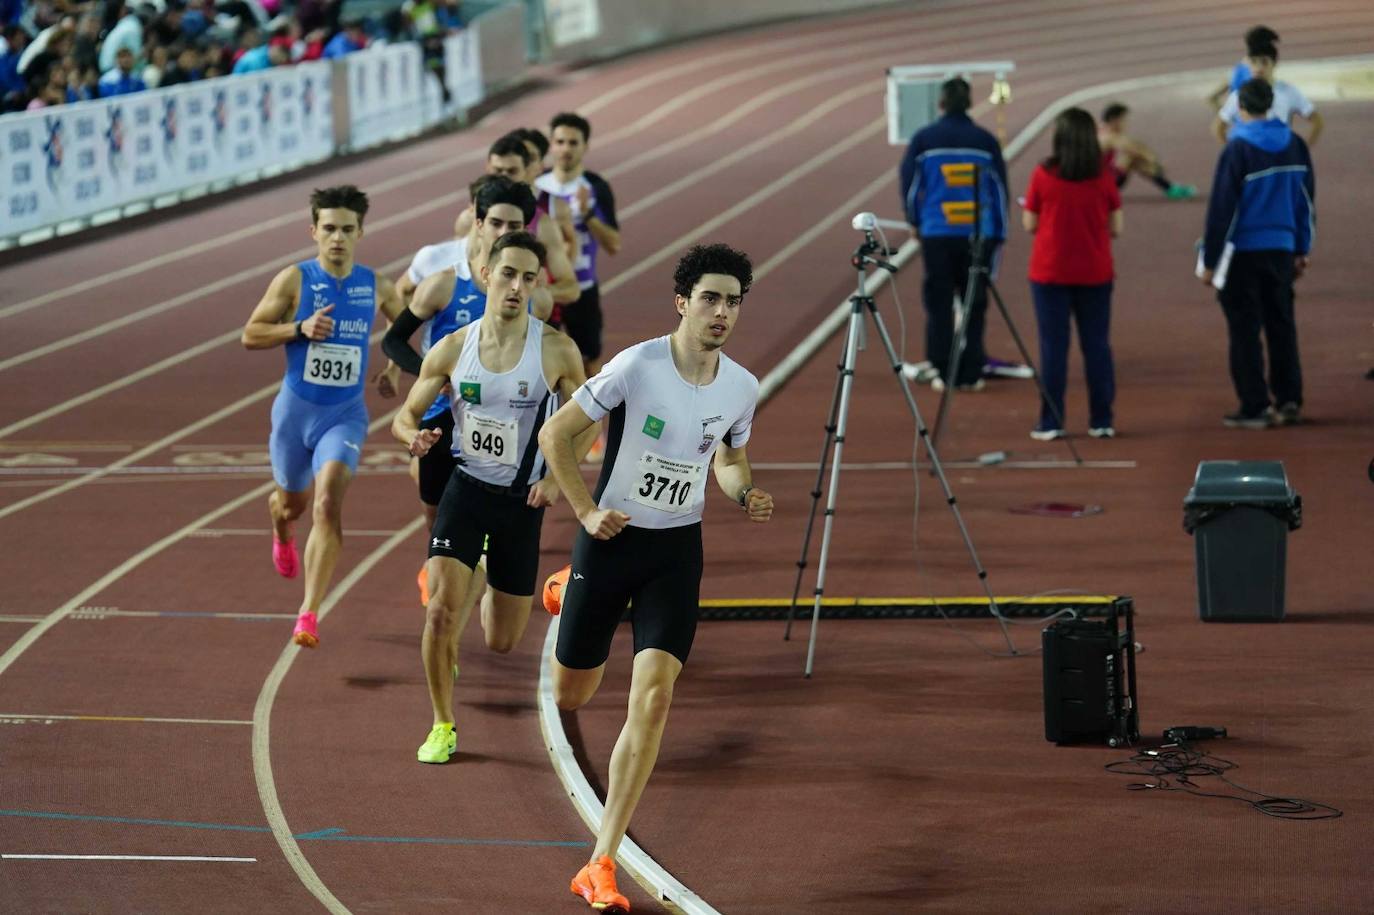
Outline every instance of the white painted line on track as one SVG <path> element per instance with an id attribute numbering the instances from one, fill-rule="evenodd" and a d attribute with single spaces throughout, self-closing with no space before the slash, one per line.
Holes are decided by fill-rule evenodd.
<path id="1" fill-rule="evenodd" d="M 268 483 L 240 495 L 134 554 L 50 613 L 26 632 L 0 656 L 0 676 L 4 673 L 28 648 L 50 629 L 89 601 L 93 597 L 134 569 L 183 539 L 194 531 L 269 493 L 274 484 Z"/>
<path id="2" fill-rule="evenodd" d="M 9 614 L 4 614 L 0 616 L 0 623 L 30 623 L 37 622 L 43 618 L 39 615 Z"/>
<path id="3" fill-rule="evenodd" d="M 269 528 L 257 529 L 233 528 L 206 528 L 196 532 L 194 536 L 201 537 L 244 536 L 265 537 L 271 532 Z M 398 532 L 394 529 L 349 529 L 347 533 L 349 537 L 390 537 Z"/>
<path id="4" fill-rule="evenodd" d="M 272 670 L 264 682 L 255 705 L 252 739 L 252 754 L 254 773 L 262 806 L 273 835 L 288 863 L 306 888 L 329 912 L 341 915 L 349 911 L 332 893 L 318 876 L 304 855 L 288 824 L 277 793 L 270 755 L 270 729 L 272 708 L 281 685 L 294 660 L 303 651 L 315 651 L 328 649 L 303 649 L 288 641 Z M 316 617 L 322 623 L 344 595 L 383 558 L 405 540 L 423 527 L 424 517 L 418 517 L 404 528 L 399 530 L 358 563 L 331 591 L 320 607 Z"/>
<path id="5" fill-rule="evenodd" d="M 184 862 L 247 863 L 256 863 L 257 859 L 253 857 L 164 855 L 114 855 L 78 854 L 15 854 L 5 853 L 0 855 L 0 859 L 15 860 L 69 860 L 92 861 L 139 861 Z"/>
<path id="6" fill-rule="evenodd" d="M 604 807 L 578 765 L 574 751 L 566 737 L 553 691 L 553 674 L 549 661 L 556 647 L 559 617 L 554 617 L 548 629 L 541 658 L 537 700 L 541 728 L 553 767 L 575 808 L 594 836 L 598 834 L 604 813 Z M 616 856 L 619 865 L 659 900 L 668 902 L 687 915 L 721 915 L 718 911 L 674 877 L 627 835 L 623 838 Z"/>
<path id="7" fill-rule="evenodd" d="M 73 715 L 18 713 L 0 712 L 0 720 L 13 719 L 56 721 L 122 722 L 135 723 L 150 723 L 251 726 L 253 722 L 246 720 L 231 720 L 188 718 L 170 718 L 139 716 Z"/>

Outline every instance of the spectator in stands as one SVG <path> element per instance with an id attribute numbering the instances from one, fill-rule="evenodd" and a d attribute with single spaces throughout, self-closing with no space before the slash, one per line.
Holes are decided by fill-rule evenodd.
<path id="1" fill-rule="evenodd" d="M 184 0 L 167 0 L 165 7 L 160 13 L 153 18 L 147 29 L 147 36 L 150 40 L 150 44 L 154 41 L 161 46 L 169 46 L 181 40 L 184 34 L 182 26 L 184 15 Z"/>
<path id="2" fill-rule="evenodd" d="M 141 77 L 147 89 L 155 89 L 160 87 L 164 72 L 168 64 L 169 59 L 168 48 L 164 45 L 150 43 L 147 53 L 148 61 L 141 71 Z"/>
<path id="3" fill-rule="evenodd" d="M 0 0 L 0 27 L 6 28 L 18 24 L 24 9 L 24 0 Z"/>
<path id="4" fill-rule="evenodd" d="M 87 12 L 78 19 L 71 53 L 79 69 L 83 72 L 93 69 L 99 75 L 99 59 L 98 52 L 101 40 L 101 28 L 99 15 L 93 12 Z"/>
<path id="5" fill-rule="evenodd" d="M 342 11 L 342 0 L 300 0 L 296 6 L 296 17 L 300 24 L 303 33 L 307 35 L 317 31 L 324 31 L 326 38 L 339 31 Z"/>
<path id="6" fill-rule="evenodd" d="M 368 39 L 361 20 L 351 19 L 345 23 L 343 29 L 329 40 L 324 47 L 322 55 L 324 59 L 335 59 L 363 49 L 367 46 Z"/>
<path id="7" fill-rule="evenodd" d="M 68 58 L 69 63 L 67 67 L 68 79 L 66 98 L 67 102 L 87 101 L 99 98 L 99 82 L 100 74 L 93 63 L 85 68 L 79 67 L 72 58 Z"/>
<path id="8" fill-rule="evenodd" d="M 1114 438 L 1114 370 L 1109 338 L 1111 297 L 1114 274 L 1110 241 L 1121 233 L 1123 222 L 1120 195 L 1111 171 L 1105 167 L 1093 117 L 1081 108 L 1070 108 L 1057 116 L 1051 156 L 1035 167 L 1024 201 L 1023 227 L 1034 236 L 1028 272 L 1039 333 L 1042 380 L 1050 403 L 1042 404 L 1039 422 L 1030 434 L 1035 440 L 1048 441 L 1065 436 L 1063 420 L 1071 319 L 1077 325 L 1089 396 L 1089 435 L 1098 438 Z"/>
<path id="9" fill-rule="evenodd" d="M 107 8 L 115 8 L 121 10 L 121 15 L 105 37 L 99 49 L 98 64 L 102 74 L 107 75 L 117 67 L 116 56 L 120 48 L 125 48 L 135 55 L 142 53 L 144 41 L 142 21 L 131 6 L 121 0 L 114 0 Z"/>
<path id="10" fill-rule="evenodd" d="M 65 66 L 61 61 L 51 61 L 48 65 L 44 77 L 37 83 L 36 88 L 27 104 L 27 111 L 64 104 L 67 100 L 67 78 Z"/>
<path id="11" fill-rule="evenodd" d="M 119 47 L 115 57 L 115 66 L 100 77 L 99 84 L 100 97 L 104 98 L 144 91 L 147 87 L 143 80 L 134 74 L 135 57 L 128 47 Z"/>
<path id="12" fill-rule="evenodd" d="M 182 40 L 196 40 L 207 31 L 210 26 L 210 20 L 205 11 L 205 0 L 187 0 L 181 18 Z"/>
<path id="13" fill-rule="evenodd" d="M 0 100 L 0 110 L 7 111 L 16 110 L 22 106 L 21 101 L 27 92 L 27 83 L 18 70 L 19 61 L 29 42 L 29 34 L 19 25 L 8 24 L 2 29 L 6 48 L 0 55 Z"/>
<path id="14" fill-rule="evenodd" d="M 17 64 L 18 72 L 34 90 L 46 81 L 50 64 L 63 59 L 71 52 L 74 40 L 75 22 L 70 16 L 54 24 L 46 27 L 36 35 L 21 54 Z"/>

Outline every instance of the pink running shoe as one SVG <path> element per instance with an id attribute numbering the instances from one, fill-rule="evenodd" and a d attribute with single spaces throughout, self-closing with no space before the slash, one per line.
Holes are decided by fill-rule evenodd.
<path id="1" fill-rule="evenodd" d="M 299 560 L 294 540 L 283 541 L 277 540 L 274 534 L 273 538 L 272 557 L 274 566 L 278 574 L 286 578 L 293 578 L 297 576 L 299 569 Z"/>
<path id="2" fill-rule="evenodd" d="M 293 634 L 294 643 L 305 648 L 314 648 L 319 644 L 318 630 L 318 621 L 315 613 L 300 613 Z"/>

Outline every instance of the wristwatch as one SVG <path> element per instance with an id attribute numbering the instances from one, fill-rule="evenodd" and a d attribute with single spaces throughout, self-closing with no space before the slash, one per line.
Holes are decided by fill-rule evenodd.
<path id="1" fill-rule="evenodd" d="M 742 508 L 747 506 L 747 495 L 756 488 L 752 485 L 748 485 L 741 491 L 737 501 Z"/>

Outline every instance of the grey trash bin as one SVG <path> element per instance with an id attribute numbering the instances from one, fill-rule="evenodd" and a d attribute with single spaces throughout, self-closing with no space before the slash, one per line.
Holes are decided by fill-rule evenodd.
<path id="1" fill-rule="evenodd" d="M 1199 463 L 1193 486 L 1184 500 L 1184 530 L 1195 536 L 1199 611 L 1202 621 L 1276 621 L 1285 618 L 1286 533 L 1301 526 L 1301 497 L 1290 487 L 1281 461 L 1206 461 Z"/>

